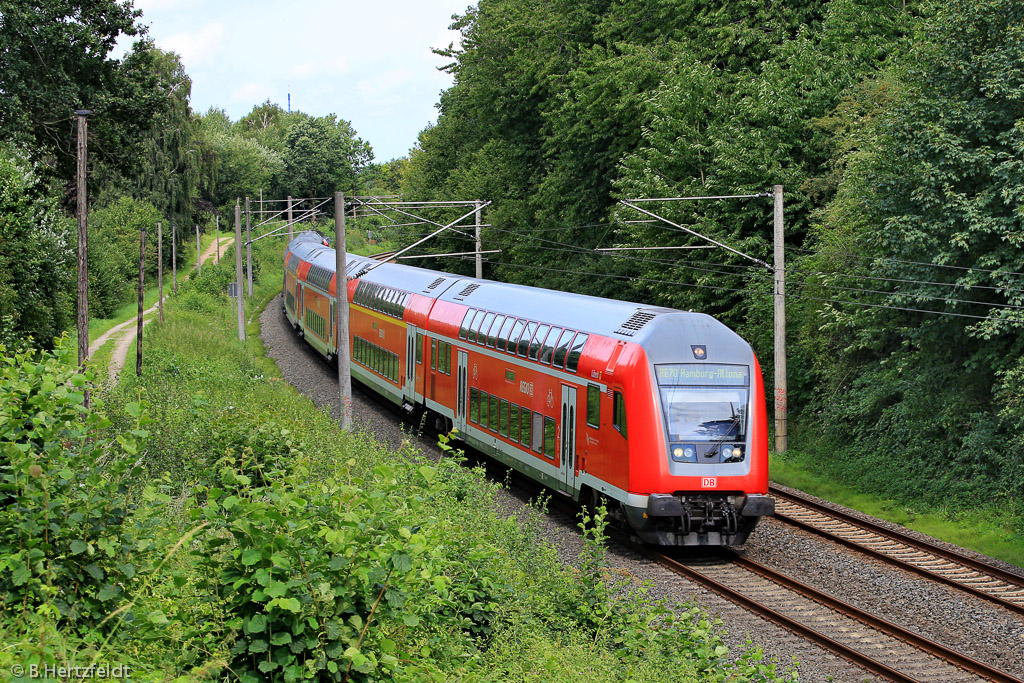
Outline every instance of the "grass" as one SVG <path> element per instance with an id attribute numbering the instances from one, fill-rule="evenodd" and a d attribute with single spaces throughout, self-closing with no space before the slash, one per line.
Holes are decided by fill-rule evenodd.
<path id="1" fill-rule="evenodd" d="M 119 307 L 111 318 L 94 318 L 89 320 L 89 332 L 90 342 L 94 341 L 105 332 L 137 315 L 137 298 Z M 157 285 L 154 280 L 152 285 L 146 287 L 144 297 L 144 311 L 157 303 L 158 291 Z M 179 270 L 183 275 L 191 271 L 195 263 L 195 259 L 190 259 L 191 249 L 185 249 L 184 261 Z M 171 295 L 172 281 L 170 271 L 164 271 L 164 292 L 165 300 Z M 215 239 L 215 235 L 201 235 L 201 248 L 204 252 Z M 216 257 L 211 257 L 210 264 Z"/>
<path id="2" fill-rule="evenodd" d="M 961 511 L 953 514 L 948 511 L 919 509 L 861 491 L 850 484 L 838 481 L 815 470 L 807 455 L 792 451 L 783 456 L 773 454 L 770 458 L 770 471 L 772 480 L 781 484 L 888 521 L 899 524 L 928 535 L 1024 568 L 1024 539 L 1005 524 L 999 523 L 999 511 L 988 509 Z"/>

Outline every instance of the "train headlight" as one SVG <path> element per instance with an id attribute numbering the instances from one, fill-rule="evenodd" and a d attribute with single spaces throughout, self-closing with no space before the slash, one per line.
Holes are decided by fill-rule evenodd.
<path id="1" fill-rule="evenodd" d="M 670 450 L 673 460 L 680 462 L 696 462 L 696 448 L 694 445 L 686 444 L 672 444 Z"/>

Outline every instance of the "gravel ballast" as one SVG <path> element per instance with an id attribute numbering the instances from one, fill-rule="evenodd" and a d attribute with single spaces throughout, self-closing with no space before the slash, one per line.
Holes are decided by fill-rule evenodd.
<path id="1" fill-rule="evenodd" d="M 1024 620 L 993 604 L 878 561 L 772 519 L 764 519 L 742 550 L 747 556 L 929 638 L 1024 679 Z M 766 655 L 777 659 L 782 668 L 799 661 L 800 680 L 815 683 L 833 681 L 860 682 L 878 680 L 872 675 L 625 548 L 612 544 L 607 558 L 611 568 L 638 581 L 649 582 L 652 596 L 676 601 L 695 601 L 723 623 L 726 642 L 735 653 L 744 647 L 748 640 L 763 647 Z M 285 380 L 320 407 L 338 415 L 337 371 L 298 337 L 282 313 L 279 296 L 270 303 L 260 317 L 261 337 L 269 357 L 275 360 Z M 431 439 L 412 436 L 413 425 L 355 381 L 353 385 L 354 428 L 395 447 L 411 439 L 429 455 L 440 458 L 440 451 Z M 566 562 L 574 561 L 583 543 L 575 519 L 555 511 L 539 521 L 546 537 Z M 530 494 L 514 488 L 500 492 L 498 503 L 504 513 L 523 518 Z"/>

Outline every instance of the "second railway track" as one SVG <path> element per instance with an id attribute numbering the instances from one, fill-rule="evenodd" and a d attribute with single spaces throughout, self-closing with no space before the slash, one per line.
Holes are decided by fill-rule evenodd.
<path id="1" fill-rule="evenodd" d="M 647 547 L 630 545 L 657 563 L 707 588 L 885 679 L 899 683 L 950 683 L 985 680 L 1001 683 L 1020 683 L 1021 679 L 944 646 L 829 595 L 732 551 L 725 552 L 725 558 L 709 560 L 679 560 Z"/>
<path id="2" fill-rule="evenodd" d="M 895 565 L 944 584 L 954 586 L 980 598 L 993 602 L 1018 615 L 1024 615 L 1024 577 L 1015 574 L 961 553 L 828 507 L 809 498 L 773 485 L 770 490 L 777 503 L 775 516 L 779 520 L 867 554 L 889 564 Z"/>

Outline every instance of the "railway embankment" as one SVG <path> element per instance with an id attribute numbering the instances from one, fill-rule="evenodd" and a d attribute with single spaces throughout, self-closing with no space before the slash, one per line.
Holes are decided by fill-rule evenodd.
<path id="1" fill-rule="evenodd" d="M 666 669 L 683 681 L 718 680 L 723 672 L 766 680 L 789 680 L 753 648 L 729 650 L 704 612 L 692 606 L 679 612 L 666 611 L 609 567 L 605 552 L 590 536 L 578 537 L 573 564 L 567 564 L 542 531 L 544 520 L 528 505 L 511 516 L 498 500 L 500 487 L 450 458 L 432 460 L 401 432 L 383 441 L 365 421 L 351 434 L 340 433 L 330 415 L 286 383 L 263 351 L 253 320 L 248 343 L 235 339 L 232 310 L 216 270 L 184 285 L 165 311 L 165 321 L 148 326 L 143 376 L 126 375 L 117 387 L 94 394 L 90 412 L 79 410 L 85 378 L 55 359 L 6 363 L 3 437 L 8 460 L 1 540 L 3 555 L 0 666 L 117 664 L 130 667 L 134 678 L 214 680 L 228 673 L 256 681 L 273 675 L 358 680 L 663 680 Z M 268 301 L 278 278 L 269 261 L 256 300 Z M 30 410 L 35 417 L 39 444 L 16 431 Z"/>

